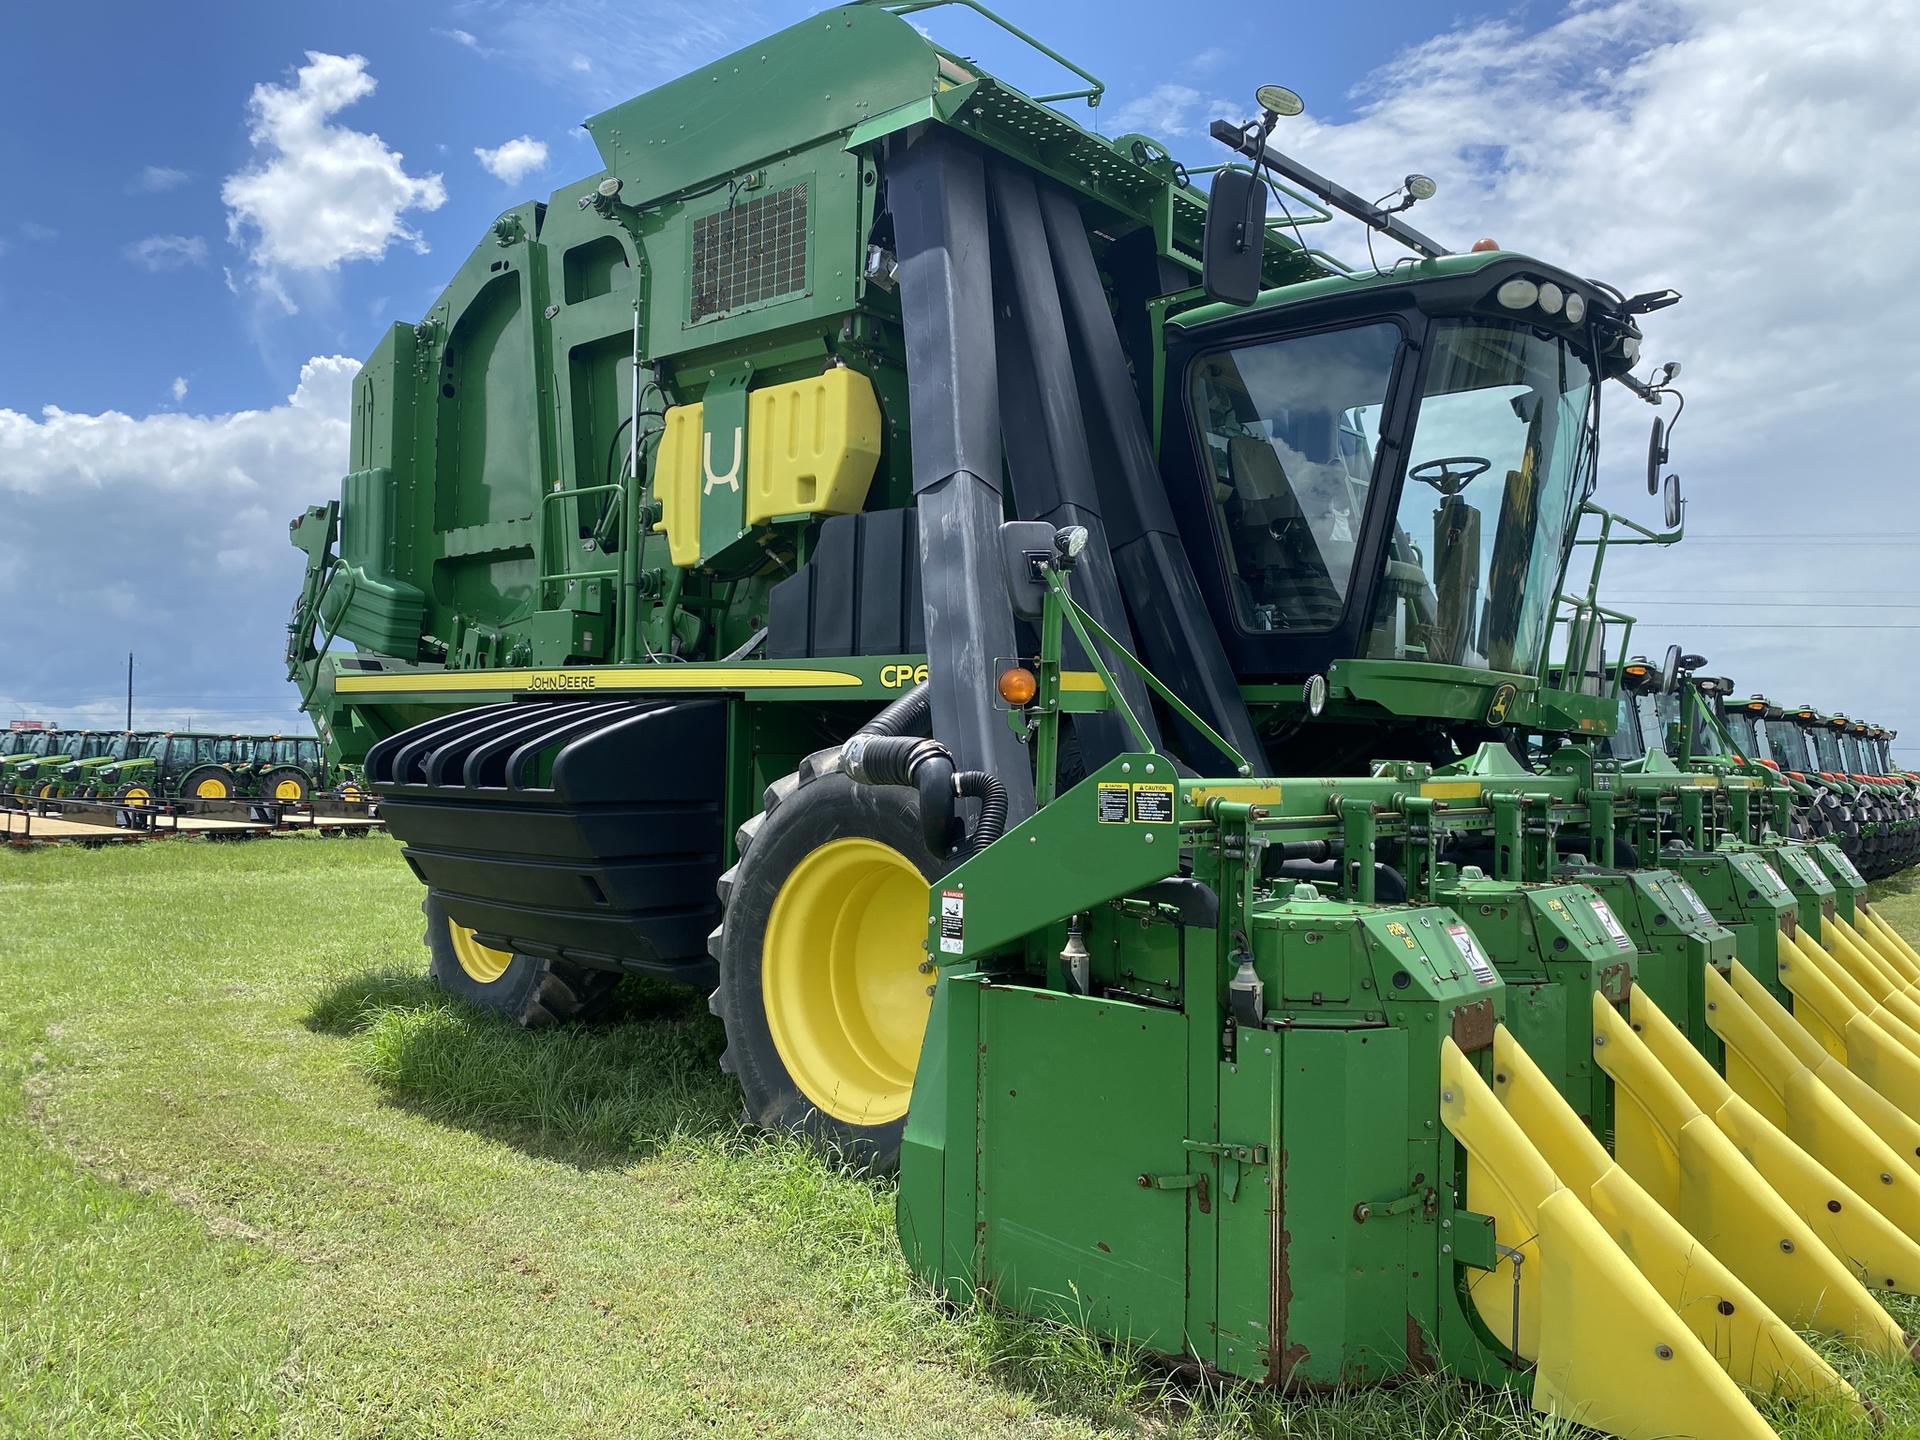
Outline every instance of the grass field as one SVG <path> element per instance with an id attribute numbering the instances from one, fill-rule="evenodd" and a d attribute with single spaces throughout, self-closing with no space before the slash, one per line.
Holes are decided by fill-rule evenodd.
<path id="1" fill-rule="evenodd" d="M 390 841 L 289 840 L 238 845 L 183 841 L 106 851 L 0 854 L 0 915 L 7 949 L 0 992 L 0 1434 L 28 1436 L 305 1436 L 998 1435 L 1529 1436 L 1561 1433 L 1510 1398 L 1439 1383 L 1302 1401 L 1169 1379 L 1151 1363 L 1054 1328 L 939 1305 L 910 1285 L 890 1229 L 891 1193 L 793 1146 L 740 1132 L 735 1091 L 714 1065 L 722 1039 L 700 1000 L 630 984 L 614 1025 L 525 1035 L 448 1003 L 423 982 L 418 889 Z M 1883 1435 L 1920 1435 L 1920 1381 L 1911 1370 L 1868 1372 L 1836 1356 L 1887 1414 Z M 1854 1434 L 1837 1416 L 1780 1414 L 1783 1437 Z M 1907 933 L 1920 933 L 1920 891 L 1882 902 Z M 1920 1310 L 1903 1302 L 1897 1318 L 1920 1329 Z"/>

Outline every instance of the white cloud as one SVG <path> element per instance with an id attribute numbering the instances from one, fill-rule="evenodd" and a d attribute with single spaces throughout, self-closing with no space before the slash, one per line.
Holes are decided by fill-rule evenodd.
<path id="1" fill-rule="evenodd" d="M 332 270 L 345 260 L 379 260 L 395 242 L 426 251 L 425 240 L 402 220 L 412 210 L 438 210 L 447 197 L 440 175 L 407 173 L 401 153 L 386 146 L 379 136 L 328 123 L 336 114 L 371 94 L 376 86 L 363 57 L 309 52 L 290 85 L 258 84 L 250 96 L 250 137 L 259 157 L 253 166 L 228 176 L 222 187 L 231 240 L 247 249 L 260 278 L 268 283 L 278 271 Z"/>
<path id="2" fill-rule="evenodd" d="M 563 91 L 587 111 L 617 103 L 711 61 L 776 27 L 751 4 L 714 5 L 708 0 L 457 0 L 454 10 L 477 42 L 470 47 L 483 56 L 497 56 Z"/>
<path id="3" fill-rule="evenodd" d="M 1210 74 L 1222 67 L 1231 57 L 1231 52 L 1223 47 L 1214 46 L 1203 49 L 1183 62 L 1180 67 L 1180 73 L 1189 78 Z"/>
<path id="4" fill-rule="evenodd" d="M 183 402 L 189 390 L 188 381 L 183 377 L 176 377 L 170 387 L 170 392 L 175 403 Z"/>
<path id="5" fill-rule="evenodd" d="M 1163 82 L 1144 94 L 1133 98 L 1116 107 L 1106 128 L 1111 133 L 1123 134 L 1136 131 L 1163 139 L 1181 139 L 1204 135 L 1207 126 L 1213 119 L 1236 116 L 1248 108 L 1245 103 L 1209 98 L 1200 90 L 1183 83 Z"/>
<path id="6" fill-rule="evenodd" d="M 178 168 L 150 165 L 143 168 L 130 184 L 129 189 L 134 192 L 156 194 L 173 190 L 187 183 L 191 178 L 190 172 Z"/>
<path id="7" fill-rule="evenodd" d="M 208 258 L 208 248 L 204 237 L 167 234 L 155 234 L 124 246 L 123 252 L 129 261 L 151 272 L 180 269 L 188 266 L 205 264 Z"/>
<path id="8" fill-rule="evenodd" d="M 265 730 L 288 722 L 296 706 L 279 666 L 286 614 L 298 589 L 304 559 L 288 544 L 286 523 L 306 506 L 334 495 L 347 462 L 351 389 L 358 362 L 335 355 L 308 360 L 290 397 L 272 408 L 217 415 L 80 413 L 47 406 L 35 416 L 0 408 L 0 501 L 10 519 L 0 546 L 0 609 L 61 617 L 70 643 L 49 647 L 18 628 L 0 630 L 0 715 L 78 716 L 87 698 L 112 694 L 130 648 L 140 655 L 139 692 L 192 705 L 203 722 L 225 710 L 231 723 Z M 82 533 L 114 559 L 111 585 L 86 567 L 50 566 L 44 560 Z M 145 724 L 167 723 L 146 701 L 135 718 Z"/>
<path id="9" fill-rule="evenodd" d="M 463 29 L 451 28 L 449 29 L 436 29 L 434 32 L 466 48 L 482 53 L 490 53 L 484 49 L 475 35 Z"/>
<path id="10" fill-rule="evenodd" d="M 497 178 L 510 185 L 517 184 L 531 174 L 546 167 L 548 160 L 548 146 L 543 142 L 523 134 L 494 148 L 476 147 L 473 152 L 483 167 Z"/>
<path id="11" fill-rule="evenodd" d="M 24 238 L 37 243 L 48 243 L 58 238 L 60 232 L 53 227 L 34 221 L 21 221 L 18 225 L 19 231 Z"/>

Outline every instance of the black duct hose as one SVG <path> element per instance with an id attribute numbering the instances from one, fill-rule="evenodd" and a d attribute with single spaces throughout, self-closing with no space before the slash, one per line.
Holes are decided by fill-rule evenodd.
<path id="1" fill-rule="evenodd" d="M 968 847 L 968 855 L 977 853 L 1001 837 L 1005 830 L 1008 814 L 1008 797 L 1006 788 L 998 778 L 985 771 L 963 771 L 953 776 L 952 785 L 958 796 L 980 800 L 980 811 Z"/>
<path id="2" fill-rule="evenodd" d="M 965 845 L 967 855 L 976 853 L 1005 833 L 1010 801 L 1005 784 L 989 772 L 976 770 L 955 773 L 953 755 L 937 739 L 862 731 L 841 747 L 842 770 L 856 783 L 906 786 L 918 789 L 924 838 L 931 852 L 945 858 Z M 956 801 L 962 797 L 980 801 L 980 812 L 970 841 L 955 811 Z M 914 694 L 908 694 L 875 720 L 902 724 L 901 716 L 911 718 L 915 711 Z M 917 687 L 919 713 L 926 714 L 925 686 Z"/>
<path id="3" fill-rule="evenodd" d="M 893 736 L 922 734 L 928 729 L 931 707 L 930 681 L 922 681 L 886 707 L 855 733 L 862 735 Z"/>

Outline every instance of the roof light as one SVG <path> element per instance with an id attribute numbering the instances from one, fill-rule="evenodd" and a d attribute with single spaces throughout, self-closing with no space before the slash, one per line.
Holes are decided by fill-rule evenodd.
<path id="1" fill-rule="evenodd" d="M 1557 314 L 1561 311 L 1564 301 L 1564 292 L 1556 285 L 1551 282 L 1544 282 L 1538 286 L 1538 305 L 1547 314 Z"/>
<path id="2" fill-rule="evenodd" d="M 1469 253 L 1484 253 L 1497 252 L 1500 248 L 1498 242 L 1491 237 L 1484 237 L 1474 242 Z"/>
<path id="3" fill-rule="evenodd" d="M 1628 334 L 1621 342 L 1621 353 L 1630 365 L 1636 364 L 1640 356 L 1641 348 L 1640 337 Z"/>
<path id="4" fill-rule="evenodd" d="M 1565 316 L 1570 323 L 1579 324 L 1583 322 L 1587 309 L 1587 303 L 1583 297 L 1575 293 L 1569 293 L 1566 298 L 1565 307 Z"/>
<path id="5" fill-rule="evenodd" d="M 1515 277 L 1503 283 L 1496 292 L 1496 300 L 1505 308 L 1516 310 L 1526 309 L 1535 304 L 1539 296 L 1539 288 L 1534 282 L 1523 277 Z"/>
<path id="6" fill-rule="evenodd" d="M 1437 191 L 1437 184 L 1431 177 L 1418 173 L 1405 176 L 1404 187 L 1408 195 L 1415 201 L 1424 201 L 1433 198 Z"/>
<path id="7" fill-rule="evenodd" d="M 1286 87 L 1275 84 L 1265 84 L 1256 89 L 1255 98 L 1262 111 L 1278 117 L 1289 117 L 1301 114 L 1304 110 L 1304 101 L 1297 93 Z"/>

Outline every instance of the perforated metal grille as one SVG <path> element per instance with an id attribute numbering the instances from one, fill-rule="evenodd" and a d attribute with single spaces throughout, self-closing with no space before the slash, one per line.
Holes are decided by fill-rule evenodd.
<path id="1" fill-rule="evenodd" d="M 805 291 L 809 186 L 803 182 L 698 218 L 694 223 L 689 319 L 692 323 L 745 305 Z"/>

